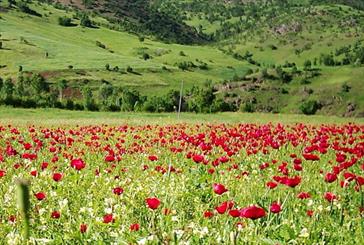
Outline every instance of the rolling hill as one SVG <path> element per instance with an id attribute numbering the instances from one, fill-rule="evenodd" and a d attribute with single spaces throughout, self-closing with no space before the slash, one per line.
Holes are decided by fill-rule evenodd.
<path id="1" fill-rule="evenodd" d="M 20 69 L 22 74 L 40 73 L 52 87 L 64 78 L 68 83 L 68 87 L 64 92 L 66 98 L 78 101 L 82 100 L 82 88 L 87 85 L 95 92 L 105 83 L 115 87 L 135 89 L 145 96 L 163 96 L 172 89 L 179 90 L 182 80 L 187 91 L 195 86 L 212 86 L 216 97 L 231 105 L 230 110 L 293 113 L 304 112 L 305 108 L 316 107 L 309 113 L 330 114 L 345 116 L 364 116 L 364 110 L 364 47 L 363 43 L 364 17 L 361 1 L 271 1 L 176 1 L 172 0 L 138 1 L 34 1 L 27 6 L 37 14 L 30 14 L 14 3 L 10 8 L 8 0 L 1 2 L 0 27 L 2 47 L 0 51 L 0 76 L 4 79 L 9 77 L 16 81 Z M 72 26 L 59 25 L 59 18 L 70 18 Z M 86 14 L 93 24 L 87 27 L 81 25 Z M 187 104 L 189 97 L 187 93 L 186 98 Z"/>

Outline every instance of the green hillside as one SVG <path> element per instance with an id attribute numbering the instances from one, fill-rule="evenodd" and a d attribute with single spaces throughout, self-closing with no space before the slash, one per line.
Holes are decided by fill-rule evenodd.
<path id="1" fill-rule="evenodd" d="M 29 15 L 17 2 L 9 7 L 9 1 L 2 1 L 0 11 L 0 28 L 2 48 L 0 52 L 0 76 L 4 80 L 10 77 L 15 85 L 19 75 L 27 77 L 38 72 L 50 86 L 50 91 L 58 95 L 58 83 L 63 79 L 68 83 L 61 95 L 66 99 L 84 104 L 84 87 L 90 87 L 95 98 L 101 86 L 112 85 L 114 90 L 134 89 L 149 98 L 140 99 L 139 105 L 153 97 L 151 111 L 168 111 L 162 98 L 172 89 L 178 90 L 184 80 L 185 96 L 183 110 L 194 111 L 233 110 L 267 112 L 319 114 L 332 114 L 342 116 L 364 116 L 364 16 L 361 1 L 273 1 L 179 1 L 173 0 L 101 1 L 62 1 L 50 4 L 34 1 L 26 6 L 35 12 Z M 67 17 L 71 22 L 70 26 L 61 26 L 58 19 Z M 197 96 L 206 97 L 210 90 L 212 94 L 202 107 L 198 105 L 202 101 Z M 81 25 L 87 15 L 92 24 L 88 26 Z M 191 89 L 195 86 L 212 88 L 205 90 Z M 207 108 L 213 104 L 215 109 Z M 192 43 L 186 45 L 176 43 Z"/>

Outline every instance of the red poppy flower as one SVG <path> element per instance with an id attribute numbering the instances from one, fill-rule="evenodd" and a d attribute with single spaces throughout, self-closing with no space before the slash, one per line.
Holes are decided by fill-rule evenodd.
<path id="1" fill-rule="evenodd" d="M 307 199 L 311 197 L 312 196 L 308 193 L 306 192 L 302 192 L 298 194 L 297 197 L 297 198 L 302 199 Z"/>
<path id="2" fill-rule="evenodd" d="M 314 213 L 314 211 L 312 210 L 307 210 L 306 214 L 310 217 L 312 217 Z"/>
<path id="3" fill-rule="evenodd" d="M 82 159 L 73 159 L 71 162 L 71 167 L 77 170 L 83 170 L 81 169 L 85 168 L 86 165 Z"/>
<path id="4" fill-rule="evenodd" d="M 61 218 L 60 217 L 60 212 L 56 211 L 54 211 L 51 213 L 51 217 L 55 219 Z"/>
<path id="5" fill-rule="evenodd" d="M 46 198 L 46 194 L 42 192 L 38 192 L 40 193 L 36 193 L 35 196 L 37 199 L 41 201 L 42 200 Z"/>
<path id="6" fill-rule="evenodd" d="M 214 216 L 213 212 L 209 211 L 205 211 L 204 213 L 204 217 L 206 218 L 210 218 Z"/>
<path id="7" fill-rule="evenodd" d="M 116 195 L 120 195 L 124 192 L 123 188 L 120 187 L 116 187 L 113 189 L 113 193 Z"/>
<path id="8" fill-rule="evenodd" d="M 153 197 L 151 198 L 147 198 L 146 201 L 147 206 L 151 209 L 154 210 L 158 208 L 161 202 L 160 201 L 158 198 Z"/>
<path id="9" fill-rule="evenodd" d="M 330 192 L 326 192 L 324 195 L 324 197 L 327 201 L 332 202 L 337 199 L 337 196 L 334 194 Z"/>
<path id="10" fill-rule="evenodd" d="M 139 231 L 140 227 L 141 226 L 137 223 L 133 223 L 135 224 L 131 224 L 130 227 L 130 231 Z"/>
<path id="11" fill-rule="evenodd" d="M 36 170 L 34 170 L 30 172 L 31 175 L 35 177 L 37 177 L 38 173 Z"/>
<path id="12" fill-rule="evenodd" d="M 219 214 L 223 214 L 227 211 L 228 207 L 228 203 L 227 202 L 223 202 L 221 205 L 216 207 L 215 209 Z"/>
<path id="13" fill-rule="evenodd" d="M 337 180 L 337 175 L 333 173 L 327 173 L 325 176 L 325 181 L 329 183 L 331 183 Z"/>
<path id="14" fill-rule="evenodd" d="M 104 215 L 103 219 L 103 223 L 107 224 L 113 222 L 114 222 L 114 218 L 112 214 L 107 214 L 105 215 Z"/>
<path id="15" fill-rule="evenodd" d="M 87 230 L 87 225 L 85 224 L 80 224 L 80 231 L 81 233 L 85 233 Z"/>
<path id="16" fill-rule="evenodd" d="M 157 161 L 158 159 L 159 158 L 155 155 L 151 155 L 147 158 L 151 161 Z"/>
<path id="17" fill-rule="evenodd" d="M 234 210 L 230 210 L 229 213 L 229 215 L 236 218 L 236 217 L 240 217 L 240 211 L 235 209 Z"/>
<path id="18" fill-rule="evenodd" d="M 316 161 L 320 160 L 320 157 L 316 155 L 311 153 L 306 153 L 308 154 L 303 154 L 303 157 L 307 160 Z"/>
<path id="19" fill-rule="evenodd" d="M 283 183 L 284 184 L 290 187 L 294 187 L 298 185 L 298 183 L 299 185 L 301 181 L 301 177 L 300 176 L 296 176 L 291 178 L 286 178 Z"/>
<path id="20" fill-rule="evenodd" d="M 216 183 L 213 184 L 213 189 L 216 194 L 221 195 L 226 192 L 228 191 L 225 187 L 224 185 Z"/>
<path id="21" fill-rule="evenodd" d="M 280 213 L 282 209 L 281 205 L 279 203 L 275 202 L 273 202 L 270 207 L 270 211 L 273 213 Z"/>
<path id="22" fill-rule="evenodd" d="M 6 173 L 6 171 L 4 170 L 0 170 L 0 177 L 4 177 Z"/>
<path id="23" fill-rule="evenodd" d="M 105 157 L 105 161 L 108 162 L 112 162 L 116 160 L 116 158 L 112 155 L 108 155 Z"/>
<path id="24" fill-rule="evenodd" d="M 266 186 L 271 189 L 275 189 L 273 188 L 277 187 L 277 183 L 272 181 L 271 181 L 267 183 Z"/>
<path id="25" fill-rule="evenodd" d="M 47 162 L 43 162 L 41 165 L 41 169 L 44 170 L 48 167 L 48 163 Z"/>
<path id="26" fill-rule="evenodd" d="M 204 157 L 205 156 L 201 155 L 196 154 L 195 156 L 194 154 L 192 158 L 195 163 L 200 163 L 204 161 Z"/>
<path id="27" fill-rule="evenodd" d="M 57 182 L 61 180 L 63 176 L 61 173 L 54 173 L 53 176 L 53 180 Z"/>
<path id="28" fill-rule="evenodd" d="M 302 169 L 302 165 L 298 164 L 294 164 L 294 170 L 298 171 L 302 171 L 303 167 Z"/>
<path id="29" fill-rule="evenodd" d="M 248 218 L 254 220 L 266 216 L 266 213 L 264 209 L 260 207 L 254 205 L 252 206 L 251 206 L 244 208 L 240 210 L 241 213 L 241 217 Z"/>

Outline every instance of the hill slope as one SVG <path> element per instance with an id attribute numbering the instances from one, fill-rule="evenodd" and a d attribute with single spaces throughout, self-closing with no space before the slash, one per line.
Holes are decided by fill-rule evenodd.
<path id="1" fill-rule="evenodd" d="M 28 6 L 40 15 L 23 13 L 18 5 L 8 8 L 8 2 L 2 3 L 0 25 L 2 48 L 0 52 L 0 78 L 12 77 L 15 82 L 20 66 L 23 74 L 40 73 L 52 86 L 62 79 L 67 79 L 69 87 L 64 97 L 71 99 L 82 100 L 81 91 L 86 84 L 96 92 L 105 82 L 115 87 L 136 89 L 144 95 L 151 96 L 156 95 L 161 96 L 171 89 L 179 89 L 182 79 L 186 90 L 196 85 L 205 86 L 212 82 L 215 96 L 243 111 L 254 111 L 296 113 L 302 111 L 302 106 L 309 101 L 317 103 L 314 113 L 353 116 L 364 116 L 364 93 L 363 88 L 364 66 L 364 47 L 363 43 L 364 15 L 359 2 L 354 1 L 340 2 L 348 5 L 339 5 L 330 1 L 322 1 L 311 6 L 309 1 L 245 1 L 187 1 L 162 0 L 147 1 L 85 1 L 66 1 L 52 5 L 34 2 Z M 86 12 L 93 22 L 92 28 L 80 26 L 81 20 Z M 59 17 L 70 17 L 73 26 L 66 27 L 59 25 Z M 197 45 L 182 45 L 160 41 L 190 43 L 204 43 Z M 214 38 L 206 43 L 209 36 Z"/>

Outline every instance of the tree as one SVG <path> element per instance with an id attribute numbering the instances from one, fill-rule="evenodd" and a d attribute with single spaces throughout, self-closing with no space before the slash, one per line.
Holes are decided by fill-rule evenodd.
<path id="1" fill-rule="evenodd" d="M 188 94 L 189 94 L 189 97 L 187 101 L 188 109 L 190 111 L 198 112 L 201 113 L 205 113 L 212 112 L 212 108 L 213 102 L 215 98 L 213 87 L 211 85 L 207 85 L 207 86 L 203 88 L 193 87 Z"/>
<path id="2" fill-rule="evenodd" d="M 306 60 L 304 63 L 304 70 L 307 71 L 311 70 L 312 64 L 310 60 Z"/>
<path id="3" fill-rule="evenodd" d="M 82 90 L 83 99 L 84 103 L 84 107 L 86 110 L 93 111 L 97 110 L 97 107 L 93 98 L 93 94 L 91 88 L 87 86 L 85 86 Z"/>
<path id="4" fill-rule="evenodd" d="M 80 25 L 84 27 L 87 27 L 91 28 L 92 26 L 92 22 L 89 18 L 87 14 L 85 14 L 87 13 L 83 14 L 80 21 Z"/>
<path id="5" fill-rule="evenodd" d="M 72 19 L 68 17 L 64 16 L 65 17 L 59 17 L 58 19 L 58 23 L 59 25 L 68 27 L 69 26 L 73 26 L 72 21 Z"/>
<path id="6" fill-rule="evenodd" d="M 3 85 L 3 80 L 0 76 L 0 94 L 2 90 L 4 83 Z"/>
<path id="7" fill-rule="evenodd" d="M 313 100 L 309 100 L 311 101 L 306 101 L 300 105 L 299 110 L 300 108 L 301 112 L 305 114 L 306 115 L 314 115 L 319 108 L 320 110 L 320 105 L 317 101 Z"/>
<path id="8" fill-rule="evenodd" d="M 137 103 L 140 102 L 141 102 L 141 98 L 139 92 L 135 90 L 124 89 L 121 96 L 121 107 L 122 111 L 133 111 L 135 108 Z"/>
<path id="9" fill-rule="evenodd" d="M 9 79 L 6 79 L 3 85 L 2 92 L 3 96 L 5 100 L 6 101 L 11 100 L 13 96 L 14 90 L 14 85 L 11 78 L 7 78 Z"/>
<path id="10" fill-rule="evenodd" d="M 44 77 L 39 74 L 34 74 L 31 79 L 31 86 L 33 90 L 35 95 L 38 95 L 42 93 L 43 92 L 49 92 L 49 86 Z"/>
<path id="11" fill-rule="evenodd" d="M 58 81 L 56 85 L 59 91 L 59 99 L 61 103 L 63 99 L 63 90 L 67 88 L 68 86 L 67 81 L 65 79 L 61 79 L 63 80 Z"/>
<path id="12" fill-rule="evenodd" d="M 1 40 L 0 42 L 0 49 L 4 48 L 3 47 L 3 44 Z"/>
<path id="13" fill-rule="evenodd" d="M 17 80 L 15 88 L 15 92 L 18 97 L 22 97 L 26 95 L 26 92 L 24 84 L 25 80 L 25 78 L 21 75 L 20 75 Z"/>
<path id="14" fill-rule="evenodd" d="M 98 92 L 99 98 L 101 102 L 103 105 L 107 105 L 108 100 L 109 98 L 113 93 L 114 88 L 113 87 L 112 85 L 107 83 L 103 83 L 100 87 Z"/>

